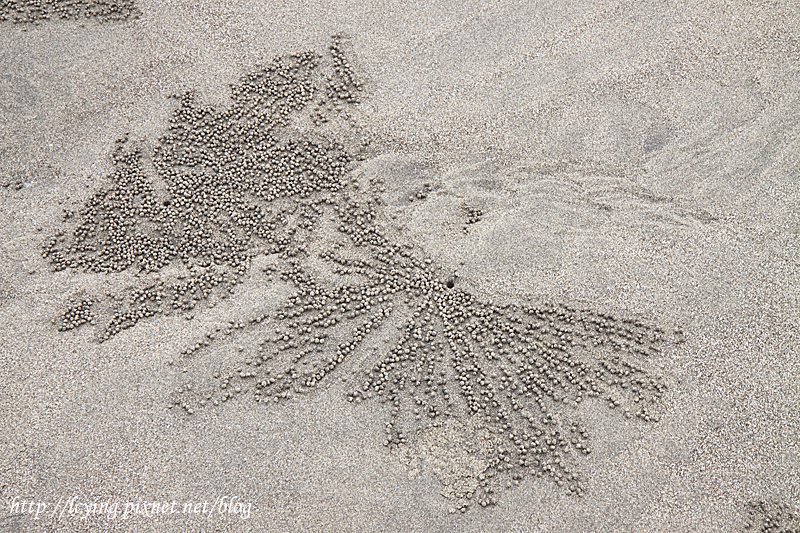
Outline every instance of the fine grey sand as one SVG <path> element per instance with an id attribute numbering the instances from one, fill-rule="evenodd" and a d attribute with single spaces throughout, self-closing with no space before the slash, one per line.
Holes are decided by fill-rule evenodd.
<path id="1" fill-rule="evenodd" d="M 345 3 L 137 2 L 138 16 L 122 20 L 72 19 L 0 24 L 0 503 L 0 531 L 587 531 L 722 532 L 800 530 L 800 137 L 800 9 L 795 2 L 731 2 Z M 158 314 L 103 340 L 104 322 L 59 332 L 60 316 L 80 298 L 96 298 L 100 307 L 150 278 L 132 268 L 108 275 L 71 268 L 57 272 L 43 250 L 50 237 L 75 226 L 65 212 L 79 212 L 109 178 L 116 139 L 141 144 L 144 174 L 155 175 L 152 157 L 179 102 L 170 96 L 194 90 L 198 103 L 221 111 L 233 105 L 229 86 L 279 56 L 313 50 L 325 53 L 334 34 L 347 35 L 347 56 L 364 88 L 328 132 L 346 144 L 369 139 L 363 158 L 349 165 L 346 178 L 380 197 L 379 219 L 389 240 L 430 259 L 439 294 L 463 293 L 497 305 L 557 306 L 643 323 L 667 338 L 642 375 L 665 387 L 652 404 L 652 419 L 630 417 L 591 396 L 578 406 L 552 404 L 555 415 L 584 425 L 592 454 L 572 454 L 569 467 L 581 480 L 580 497 L 546 476 L 503 477 L 494 503 L 483 507 L 477 494 L 495 436 L 475 416 L 459 411 L 441 425 L 409 434 L 407 441 L 385 446 L 390 405 L 351 396 L 400 336 L 398 324 L 414 312 L 399 298 L 395 314 L 314 387 L 280 402 L 253 402 L 252 390 L 219 404 L 182 410 L 180 402 L 215 386 L 214 371 L 235 371 L 276 325 L 269 320 L 220 336 L 226 326 L 280 313 L 294 289 L 277 274 L 288 263 L 267 253 L 255 254 L 230 297 L 214 294 L 190 311 Z M 124 505 L 149 502 L 219 503 L 223 497 L 237 501 L 236 513 L 183 512 L 121 517 Z M 323 226 L 327 233 L 300 258 L 327 283 L 335 278 L 316 254 L 345 236 Z M 83 504 L 116 501 L 121 511 L 82 518 Z M 211 333 L 219 337 L 189 356 L 184 352 Z M 287 126 L 301 132 L 313 129 L 299 119 Z M 73 512 L 52 514 L 71 500 Z M 580 357 L 605 357 L 601 348 Z"/>

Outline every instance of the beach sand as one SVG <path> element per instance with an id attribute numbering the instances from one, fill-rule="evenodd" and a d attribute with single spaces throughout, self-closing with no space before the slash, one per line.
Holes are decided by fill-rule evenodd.
<path id="1" fill-rule="evenodd" d="M 138 19 L 121 22 L 60 21 L 0 26 L 0 177 L 8 183 L 0 191 L 0 473 L 0 531 L 380 531 L 743 532 L 749 503 L 765 500 L 796 506 L 800 499 L 800 21 L 800 8 L 793 2 L 444 2 L 413 4 L 374 2 L 143 2 Z M 229 105 L 228 84 L 276 55 L 325 47 L 337 31 L 347 35 L 368 95 L 358 107 L 358 119 L 378 147 L 357 172 L 385 179 L 385 210 L 395 216 L 394 236 L 421 248 L 446 271 L 458 271 L 458 285 L 482 298 L 511 302 L 526 298 L 575 303 L 618 315 L 642 316 L 670 331 L 680 327 L 686 342 L 669 346 L 653 366 L 668 386 L 657 423 L 626 419 L 618 412 L 587 402 L 578 411 L 591 436 L 593 453 L 575 464 L 587 483 L 580 499 L 547 480 L 528 478 L 499 496 L 498 506 L 452 514 L 431 454 L 416 449 L 416 462 L 383 446 L 384 408 L 373 402 L 350 405 L 338 374 L 308 395 L 266 407 L 243 397 L 190 415 L 166 408 L 170 395 L 184 381 L 232 355 L 223 347 L 185 365 L 167 363 L 217 324 L 279 306 L 286 294 L 263 288 L 253 268 L 235 294 L 187 320 L 181 315 L 154 317 L 99 344 L 90 327 L 59 333 L 54 321 L 74 295 L 118 293 L 137 280 L 133 272 L 105 275 L 53 270 L 41 253 L 43 242 L 62 228 L 62 210 L 79 208 L 104 181 L 114 140 L 127 133 L 153 147 L 164 132 L 177 93 L 194 89 L 202 101 L 221 108 Z M 217 502 L 224 497 L 249 505 L 249 517 L 240 514 L 92 517 L 47 514 L 57 502 Z M 50 503 L 39 519 L 11 504 L 26 501 Z M 480 220 L 465 229 L 463 206 L 482 210 Z M 427 184 L 431 190 L 423 200 L 407 201 Z"/>

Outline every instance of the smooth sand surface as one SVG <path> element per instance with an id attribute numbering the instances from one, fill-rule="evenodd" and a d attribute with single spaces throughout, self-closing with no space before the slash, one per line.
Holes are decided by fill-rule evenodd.
<path id="1" fill-rule="evenodd" d="M 0 490 L 0 530 L 17 531 L 534 531 L 742 532 L 749 501 L 800 502 L 800 10 L 796 2 L 384 2 L 143 2 L 138 20 L 104 24 L 63 21 L 0 27 L 0 176 L 10 183 L 0 191 Z M 687 341 L 666 351 L 657 365 L 669 386 L 658 423 L 627 421 L 616 412 L 590 405 L 581 407 L 596 452 L 577 463 L 588 482 L 583 498 L 571 497 L 547 481 L 527 479 L 501 496 L 499 506 L 452 515 L 434 471 L 409 472 L 408 464 L 384 448 L 380 407 L 346 403 L 338 378 L 306 397 L 266 408 L 241 399 L 188 417 L 165 408 L 168 396 L 184 378 L 181 367 L 167 362 L 216 323 L 280 303 L 282 295 L 246 281 L 234 296 L 188 321 L 180 316 L 154 317 L 100 345 L 87 327 L 60 334 L 52 322 L 73 294 L 118 292 L 130 284 L 134 274 L 104 276 L 69 271 L 53 273 L 41 255 L 42 242 L 61 227 L 62 209 L 78 207 L 103 182 L 113 141 L 127 132 L 152 144 L 161 135 L 174 104 L 168 95 L 192 88 L 211 105 L 226 106 L 228 83 L 277 54 L 325 47 L 333 32 L 346 32 L 369 91 L 359 118 L 381 149 L 359 171 L 386 179 L 386 210 L 396 216 L 398 237 L 420 246 L 475 294 L 504 301 L 530 296 L 648 317 L 666 328 L 682 327 Z M 225 495 L 253 504 L 249 518 L 177 516 L 85 521 L 76 516 L 33 518 L 8 507 L 15 501 L 144 501 L 213 502 Z M 483 210 L 482 220 L 464 232 L 459 212 L 465 202 Z M 408 194 L 428 183 L 434 190 L 424 201 L 407 202 Z M 203 374 L 201 361 L 187 371 Z"/>

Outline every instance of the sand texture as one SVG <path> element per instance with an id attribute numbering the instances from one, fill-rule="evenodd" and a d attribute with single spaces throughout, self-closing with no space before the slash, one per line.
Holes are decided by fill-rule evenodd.
<path id="1" fill-rule="evenodd" d="M 0 532 L 55 531 L 800 532 L 800 7 L 794 2 L 738 0 L 688 3 L 627 1 L 370 3 L 348 2 L 4 2 L 0 15 Z"/>

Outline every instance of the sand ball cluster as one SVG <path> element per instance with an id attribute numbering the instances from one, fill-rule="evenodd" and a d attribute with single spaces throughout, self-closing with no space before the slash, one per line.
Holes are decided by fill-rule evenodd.
<path id="1" fill-rule="evenodd" d="M 58 322 L 58 327 L 59 331 L 65 331 L 77 328 L 86 323 L 94 323 L 95 319 L 92 311 L 92 307 L 95 302 L 90 299 L 83 299 L 68 308 L 60 315 Z"/>
<path id="2" fill-rule="evenodd" d="M 473 502 L 484 506 L 496 503 L 496 491 L 518 483 L 524 476 L 546 477 L 578 495 L 583 492 L 580 477 L 573 465 L 573 455 L 590 454 L 589 436 L 584 426 L 570 416 L 570 409 L 591 398 L 606 402 L 609 408 L 621 410 L 624 416 L 650 421 L 658 420 L 654 407 L 666 388 L 661 379 L 649 374 L 642 359 L 657 354 L 664 339 L 663 331 L 634 321 L 619 320 L 611 316 L 562 306 L 500 306 L 479 300 L 463 290 L 448 289 L 437 279 L 425 280 L 417 306 L 399 342 L 376 364 L 361 388 L 350 394 L 353 399 L 377 398 L 391 407 L 385 443 L 390 447 L 403 445 L 415 434 L 449 417 L 476 417 L 494 434 L 495 445 L 485 460 L 487 466 L 480 476 L 479 490 L 466 494 L 457 509 L 463 510 Z"/>
<path id="3" fill-rule="evenodd" d="M 409 203 L 417 201 L 426 200 L 430 194 L 434 189 L 433 184 L 429 183 L 424 183 L 420 188 L 412 191 L 408 194 L 407 199 Z"/>
<path id="4" fill-rule="evenodd" d="M 242 329 L 264 331 L 252 356 L 230 369 L 214 373 L 214 384 L 181 386 L 170 402 L 192 414 L 199 406 L 218 405 L 246 392 L 257 402 L 280 402 L 310 392 L 335 374 L 360 384 L 346 393 L 347 401 L 363 405 L 377 403 L 387 415 L 384 444 L 391 449 L 416 446 L 418 440 L 453 421 L 479 429 L 472 435 L 485 435 L 471 447 L 480 451 L 472 485 L 457 476 L 459 489 L 449 487 L 455 510 L 464 512 L 473 505 L 495 506 L 502 491 L 519 484 L 527 476 L 547 479 L 579 496 L 584 491 L 575 458 L 591 453 L 590 436 L 573 412 L 584 401 L 601 401 L 624 416 L 650 422 L 658 420 L 657 405 L 667 386 L 650 371 L 649 360 L 660 355 L 663 346 L 676 342 L 677 335 L 645 322 L 563 305 L 521 303 L 505 306 L 481 299 L 458 287 L 418 246 L 393 242 L 397 238 L 381 229 L 382 203 L 374 188 L 351 186 L 330 197 L 326 223 L 348 239 L 316 252 L 325 268 L 303 256 L 284 263 L 274 271 L 278 279 L 295 287 L 285 304 L 272 314 L 256 316 Z M 184 353 L 188 354 L 210 346 L 211 334 Z M 223 330 L 217 340 L 242 331 L 234 327 Z M 377 339 L 384 348 L 367 348 Z M 325 270 L 327 283 L 314 273 Z"/>
<path id="5" fill-rule="evenodd" d="M 745 531 L 757 533 L 800 533 L 800 514 L 785 504 L 772 501 L 761 501 L 748 504 L 747 517 L 745 525 Z"/>
<path id="6" fill-rule="evenodd" d="M 77 20 L 94 19 L 103 22 L 124 20 L 138 16 L 138 11 L 133 0 L 0 0 L 0 21 L 10 21 L 14 23 L 30 23 L 45 20 L 55 20 L 60 19 Z"/>
<path id="7" fill-rule="evenodd" d="M 421 457 L 438 448 L 429 444 L 455 433 L 470 455 L 453 459 L 440 478 L 456 512 L 497 503 L 500 494 L 528 477 L 543 478 L 579 496 L 584 490 L 575 458 L 591 453 L 591 437 L 575 413 L 582 402 L 602 402 L 623 416 L 654 422 L 665 385 L 649 364 L 677 336 L 645 321 L 554 303 L 496 303 L 464 289 L 419 247 L 391 231 L 384 212 L 382 180 L 363 180 L 353 171 L 367 144 L 352 114 L 364 91 L 344 50 L 346 40 L 335 35 L 326 56 L 311 52 L 283 56 L 247 75 L 231 87 L 232 105 L 223 111 L 201 103 L 194 93 L 180 94 L 166 132 L 153 149 L 123 137 L 113 152 L 114 169 L 107 182 L 66 222 L 68 227 L 45 243 L 44 254 L 56 270 L 82 269 L 107 275 L 135 269 L 141 282 L 123 295 L 66 311 L 61 323 L 73 327 L 96 319 L 101 325 L 100 340 L 106 340 L 146 318 L 165 313 L 188 313 L 214 296 L 227 297 L 249 272 L 252 257 L 268 257 L 266 286 L 282 285 L 291 295 L 275 310 L 233 320 L 187 346 L 178 357 L 185 369 L 207 349 L 217 349 L 250 339 L 248 348 L 239 344 L 222 367 L 206 370 L 210 377 L 187 379 L 176 388 L 168 404 L 189 414 L 245 396 L 257 403 L 275 403 L 313 392 L 336 376 L 349 383 L 345 398 L 360 408 L 377 409 L 386 416 L 384 442 L 389 449 Z M 483 213 L 475 209 L 467 218 L 476 224 Z"/>
<path id="8" fill-rule="evenodd" d="M 470 226 L 478 223 L 481 221 L 484 214 L 483 210 L 468 204 L 465 204 L 461 207 L 465 217 L 463 231 L 468 234 L 468 226 Z"/>
<path id="9" fill-rule="evenodd" d="M 134 269 L 144 277 L 169 268 L 179 274 L 166 274 L 118 305 L 98 306 L 109 320 L 99 339 L 106 340 L 144 318 L 170 311 L 189 311 L 220 288 L 228 294 L 248 270 L 250 257 L 261 252 L 288 258 L 304 252 L 299 241 L 313 229 L 329 194 L 341 190 L 355 151 L 315 130 L 303 131 L 288 126 L 293 118 L 306 119 L 312 102 L 320 100 L 330 86 L 335 86 L 337 103 L 348 104 L 358 90 L 341 52 L 341 38 L 334 39 L 333 55 L 322 69 L 323 58 L 313 51 L 277 58 L 268 65 L 242 78 L 231 90 L 233 105 L 222 111 L 200 104 L 192 92 L 177 96 L 179 105 L 169 120 L 167 132 L 153 149 L 147 151 L 142 143 L 120 138 L 112 155 L 113 169 L 106 186 L 95 193 L 77 213 L 71 231 L 60 232 L 45 243 L 43 253 L 55 270 L 76 269 L 108 274 Z M 151 162 L 156 175 L 149 175 L 142 169 Z"/>
<path id="10" fill-rule="evenodd" d="M 328 78 L 327 91 L 327 102 L 359 103 L 361 94 L 363 87 L 355 73 L 353 68 L 344 51 L 344 37 L 338 34 L 333 36 L 329 51 L 332 58 L 332 65 L 334 74 Z"/>

